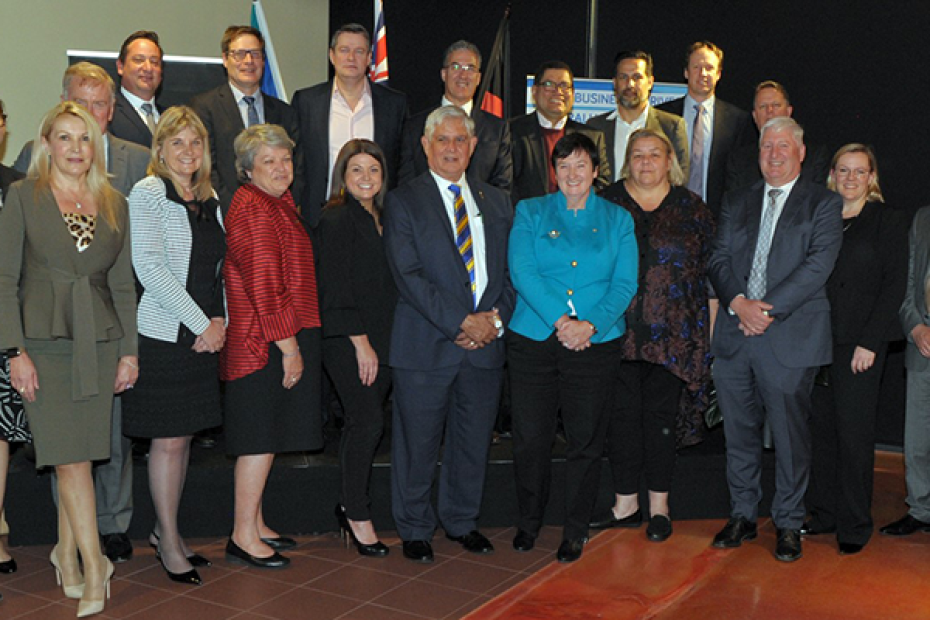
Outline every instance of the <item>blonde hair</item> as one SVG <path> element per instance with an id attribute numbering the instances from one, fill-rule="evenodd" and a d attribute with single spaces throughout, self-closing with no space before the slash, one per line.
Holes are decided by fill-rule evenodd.
<path id="1" fill-rule="evenodd" d="M 114 230 L 119 230 L 118 212 L 123 198 L 110 184 L 106 170 L 106 161 L 102 135 L 98 123 L 85 108 L 71 101 L 64 101 L 55 106 L 44 116 L 35 139 L 27 177 L 36 181 L 35 188 L 37 192 L 50 187 L 51 159 L 47 143 L 55 123 L 61 116 L 70 115 L 78 118 L 84 122 L 93 154 L 93 160 L 86 174 L 86 183 L 97 205 L 97 211 Z"/>
<path id="2" fill-rule="evenodd" d="M 648 138 L 653 138 L 657 139 L 663 143 L 670 159 L 670 164 L 668 174 L 668 179 L 671 185 L 680 185 L 684 184 L 685 180 L 683 172 L 678 161 L 677 155 L 669 139 L 664 132 L 644 128 L 634 131 L 629 137 L 626 149 L 624 164 L 621 170 L 621 178 L 626 179 L 630 178 L 630 165 L 632 149 L 638 140 Z"/>
<path id="3" fill-rule="evenodd" d="M 190 129 L 202 140 L 204 149 L 201 166 L 193 175 L 192 179 L 191 190 L 196 200 L 203 201 L 211 198 L 214 194 L 211 182 L 211 174 L 212 164 L 207 130 L 199 117 L 192 108 L 182 105 L 171 107 L 161 115 L 152 141 L 151 156 L 147 171 L 151 175 L 156 175 L 171 180 L 179 195 L 183 196 L 183 190 L 174 179 L 173 175 L 165 163 L 161 155 L 162 149 L 167 141 L 186 129 Z"/>
<path id="4" fill-rule="evenodd" d="M 830 168 L 830 172 L 827 182 L 827 187 L 832 191 L 836 191 L 836 184 L 834 176 L 834 172 L 839 160 L 843 155 L 851 153 L 861 153 L 865 155 L 869 163 L 870 172 L 873 176 L 872 180 L 869 184 L 866 200 L 872 202 L 880 202 L 884 203 L 884 198 L 879 184 L 879 180 L 876 157 L 871 147 L 860 143 L 851 143 L 843 146 L 837 151 L 832 160 Z"/>

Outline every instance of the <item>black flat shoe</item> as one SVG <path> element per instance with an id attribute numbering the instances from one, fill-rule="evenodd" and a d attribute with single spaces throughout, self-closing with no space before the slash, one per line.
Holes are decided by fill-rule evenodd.
<path id="1" fill-rule="evenodd" d="M 535 547 L 535 537 L 528 533 L 522 530 L 518 530 L 513 540 L 512 545 L 514 549 L 519 552 L 529 552 Z"/>
<path id="2" fill-rule="evenodd" d="M 491 542 L 482 534 L 478 530 L 474 530 L 462 536 L 454 536 L 447 534 L 447 538 L 452 541 L 461 544 L 466 551 L 477 554 L 489 554 L 493 552 L 494 548 Z"/>
<path id="3" fill-rule="evenodd" d="M 403 552 L 403 556 L 408 559 L 416 562 L 425 563 L 432 563 L 434 559 L 433 551 L 431 545 L 428 541 L 418 540 L 413 541 L 403 541 L 402 546 Z"/>
<path id="4" fill-rule="evenodd" d="M 242 549 L 230 538 L 227 543 L 225 551 L 227 561 L 265 569 L 278 569 L 283 568 L 289 565 L 290 559 L 283 556 L 276 552 L 271 556 L 267 557 L 262 557 L 252 556 Z"/>
<path id="5" fill-rule="evenodd" d="M 918 531 L 925 532 L 930 532 L 930 524 L 919 520 L 908 514 L 901 519 L 883 527 L 879 530 L 881 534 L 886 535 L 899 537 L 911 535 Z"/>
<path id="6" fill-rule="evenodd" d="M 777 528 L 777 543 L 775 552 L 775 556 L 779 561 L 788 562 L 794 562 L 802 557 L 802 545 L 800 531 L 784 528 Z"/>
<path id="7" fill-rule="evenodd" d="M 819 527 L 812 522 L 814 521 L 806 521 L 800 529 L 800 534 L 803 536 L 813 536 L 827 534 L 831 534 L 836 532 L 836 527 Z"/>
<path id="8" fill-rule="evenodd" d="M 276 551 L 293 549 L 297 547 L 297 541 L 288 537 L 276 537 L 274 538 L 260 538 L 260 540 Z"/>
<path id="9" fill-rule="evenodd" d="M 582 556 L 584 545 L 588 539 L 584 538 L 578 538 L 576 539 L 569 539 L 563 540 L 558 549 L 557 554 L 557 560 L 561 563 L 570 563 L 578 560 Z"/>
<path id="10" fill-rule="evenodd" d="M 166 566 L 163 559 L 160 554 L 156 556 L 169 579 L 177 583 L 200 586 L 202 584 L 202 580 L 196 570 L 192 568 L 191 570 L 183 573 L 172 573 Z"/>
<path id="11" fill-rule="evenodd" d="M 852 555 L 860 553 L 863 549 L 865 545 L 862 544 L 838 542 L 839 552 L 840 555 Z"/>
<path id="12" fill-rule="evenodd" d="M 186 558 L 194 568 L 212 567 L 213 565 L 211 561 L 200 555 L 195 553 L 186 557 Z M 156 550 L 156 557 L 158 557 L 158 543 L 160 540 L 160 536 L 155 531 L 151 531 L 149 536 L 148 543 L 150 547 Z M 151 538 L 154 538 L 157 542 L 153 543 Z"/>
<path id="13" fill-rule="evenodd" d="M 121 563 L 129 561 L 132 557 L 133 551 L 132 544 L 127 534 L 123 533 L 115 533 L 101 535 L 102 541 L 103 554 L 114 563 Z"/>
<path id="14" fill-rule="evenodd" d="M 732 517 L 718 534 L 713 539 L 712 546 L 718 548 L 736 548 L 741 546 L 742 542 L 752 540 L 757 537 L 757 525 L 741 517 Z"/>
<path id="15" fill-rule="evenodd" d="M 594 529 L 623 528 L 637 528 L 641 526 L 643 522 L 643 518 L 641 510 L 637 510 L 633 513 L 625 517 L 619 519 L 615 517 L 612 508 L 605 517 L 597 519 L 589 523 L 589 528 Z"/>
<path id="16" fill-rule="evenodd" d="M 664 515 L 658 514 L 652 516 L 646 531 L 647 538 L 651 541 L 656 542 L 663 542 L 671 536 L 672 532 L 672 525 L 670 519 Z"/>
<path id="17" fill-rule="evenodd" d="M 351 543 L 355 545 L 359 554 L 365 557 L 386 557 L 389 553 L 389 548 L 380 541 L 371 544 L 363 543 L 357 538 L 349 523 L 344 507 L 338 503 L 335 508 L 335 514 L 340 526 L 340 534 L 346 547 Z"/>
<path id="18" fill-rule="evenodd" d="M 0 573 L 5 574 L 11 574 L 17 572 L 17 565 L 15 559 L 11 558 L 11 559 L 7 561 L 0 563 Z"/>

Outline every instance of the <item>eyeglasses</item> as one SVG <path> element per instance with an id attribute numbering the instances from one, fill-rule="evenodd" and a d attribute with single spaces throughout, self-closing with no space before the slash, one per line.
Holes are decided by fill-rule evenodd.
<path id="1" fill-rule="evenodd" d="M 838 167 L 835 172 L 837 178 L 841 177 L 846 178 L 851 177 L 857 179 L 864 179 L 870 174 L 870 170 L 862 169 L 863 168 L 852 169 L 844 167 Z"/>
<path id="2" fill-rule="evenodd" d="M 558 90 L 568 92 L 573 90 L 573 84 L 567 82 L 563 82 L 557 83 L 550 80 L 546 80 L 539 83 L 539 87 L 540 86 L 545 90 L 551 92 Z"/>
<path id="3" fill-rule="evenodd" d="M 250 56 L 254 60 L 261 60 L 263 56 L 263 50 L 259 49 L 241 49 L 239 50 L 231 50 L 227 52 L 227 55 L 233 58 L 237 62 L 241 62 L 245 60 L 247 55 Z"/>
<path id="4" fill-rule="evenodd" d="M 453 62 L 443 68 L 450 69 L 457 72 L 462 71 L 469 73 L 479 73 L 479 67 L 475 65 L 469 64 L 461 64 L 457 62 Z"/>

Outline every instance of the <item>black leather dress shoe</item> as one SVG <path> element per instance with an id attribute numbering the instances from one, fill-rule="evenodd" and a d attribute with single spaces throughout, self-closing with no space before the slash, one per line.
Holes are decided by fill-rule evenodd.
<path id="1" fill-rule="evenodd" d="M 806 521 L 799 530 L 802 536 L 810 536 L 826 534 L 831 534 L 836 532 L 836 527 L 819 527 L 811 521 Z"/>
<path id="2" fill-rule="evenodd" d="M 657 542 L 663 542 L 671 536 L 672 532 L 672 525 L 670 519 L 664 515 L 658 514 L 651 516 L 646 532 L 647 537 L 650 541 Z"/>
<path id="3" fill-rule="evenodd" d="M 853 555 L 858 553 L 862 551 L 865 545 L 862 544 L 838 542 L 839 552 L 840 555 Z"/>
<path id="4" fill-rule="evenodd" d="M 518 530 L 514 538 L 512 544 L 515 551 L 522 552 L 529 552 L 535 547 L 535 537 L 523 530 Z"/>
<path id="5" fill-rule="evenodd" d="M 461 544 L 466 551 L 477 554 L 489 554 L 493 552 L 494 548 L 491 542 L 482 534 L 478 530 L 473 530 L 463 536 L 454 536 L 447 534 L 447 538 L 452 541 Z"/>
<path id="6" fill-rule="evenodd" d="M 742 517 L 732 517 L 724 527 L 715 537 L 713 541 L 712 546 L 719 548 L 735 548 L 741 546 L 742 542 L 752 540 L 757 537 L 757 525 Z"/>
<path id="7" fill-rule="evenodd" d="M 637 528 L 641 526 L 643 522 L 643 517 L 640 509 L 627 516 L 622 518 L 616 518 L 612 509 L 604 517 L 596 519 L 589 523 L 589 528 L 594 529 L 623 528 Z"/>
<path id="8" fill-rule="evenodd" d="M 15 559 L 11 557 L 9 561 L 0 562 L 0 573 L 5 574 L 11 574 L 17 572 L 17 565 Z"/>
<path id="9" fill-rule="evenodd" d="M 105 555 L 114 563 L 122 563 L 131 559 L 133 554 L 133 550 L 131 542 L 127 534 L 123 533 L 115 533 L 113 534 L 106 534 L 102 535 L 103 549 Z"/>
<path id="10" fill-rule="evenodd" d="M 580 558 L 583 552 L 584 545 L 588 539 L 584 538 L 578 538 L 576 539 L 567 539 L 562 541 L 557 551 L 557 560 L 562 563 L 568 563 L 576 561 Z"/>
<path id="11" fill-rule="evenodd" d="M 801 536 L 799 530 L 783 528 L 777 528 L 777 542 L 775 552 L 776 559 L 785 562 L 792 562 L 802 558 L 802 547 Z"/>
<path id="12" fill-rule="evenodd" d="M 277 551 L 292 549 L 297 547 L 297 543 L 294 539 L 286 537 L 277 537 L 273 538 L 261 538 L 260 540 L 273 549 Z"/>
<path id="13" fill-rule="evenodd" d="M 283 556 L 275 551 L 273 555 L 266 557 L 259 557 L 251 555 L 241 548 L 230 538 L 227 543 L 225 551 L 227 561 L 243 564 L 257 568 L 274 569 L 278 569 L 283 568 L 289 565 L 290 559 Z"/>
<path id="14" fill-rule="evenodd" d="M 918 531 L 925 532 L 930 532 L 930 524 L 919 520 L 908 514 L 901 519 L 883 527 L 879 530 L 881 534 L 892 536 L 909 536 Z"/>
<path id="15" fill-rule="evenodd" d="M 428 541 L 420 540 L 403 541 L 402 548 L 404 557 L 413 561 L 423 563 L 431 563 L 435 560 L 431 545 Z"/>

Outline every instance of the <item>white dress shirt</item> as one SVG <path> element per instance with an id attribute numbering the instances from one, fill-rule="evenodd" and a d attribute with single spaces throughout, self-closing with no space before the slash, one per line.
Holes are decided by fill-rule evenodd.
<path id="1" fill-rule="evenodd" d="M 244 127 L 249 127 L 248 118 L 248 104 L 242 99 L 247 95 L 230 83 L 229 84 L 230 88 L 234 96 Z M 260 123 L 265 123 L 264 105 L 262 93 L 259 88 L 253 94 L 248 96 L 254 97 L 254 104 L 258 117 Z"/>
<path id="2" fill-rule="evenodd" d="M 619 114 L 617 110 L 612 111 L 607 118 L 615 121 L 615 130 L 614 157 L 615 167 L 613 171 L 614 181 L 620 180 L 621 173 L 625 160 L 626 151 L 629 138 L 632 133 L 639 129 L 645 128 L 650 106 L 647 104 L 641 114 L 635 119 L 631 123 L 627 123 Z"/>
<path id="3" fill-rule="evenodd" d="M 468 215 L 473 247 L 473 255 L 475 263 L 475 281 L 476 291 L 475 296 L 476 302 L 481 300 L 487 285 L 487 270 L 485 250 L 485 237 L 482 216 L 478 209 L 474 198 L 470 191 L 465 174 L 456 183 L 462 187 L 462 194 Z M 446 210 L 450 223 L 453 239 L 455 238 L 456 222 L 454 204 L 454 196 L 449 187 L 452 183 L 441 177 L 431 170 L 431 174 L 436 182 Z"/>
<path id="4" fill-rule="evenodd" d="M 155 103 L 155 99 L 145 100 L 128 91 L 128 90 L 121 86 L 121 92 L 127 100 L 132 106 L 143 121 L 147 126 L 147 118 L 145 113 L 141 107 L 145 102 L 152 106 L 152 113 L 156 125 L 160 118 L 160 114 Z"/>
<path id="5" fill-rule="evenodd" d="M 332 172 L 339 153 L 344 145 L 351 139 L 360 138 L 374 140 L 374 115 L 370 87 L 366 79 L 361 97 L 355 108 L 352 109 L 334 81 L 330 108 L 329 129 L 329 143 L 330 153 L 328 173 L 327 199 L 332 189 Z"/>

